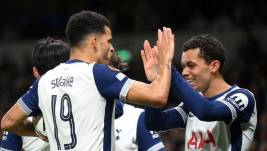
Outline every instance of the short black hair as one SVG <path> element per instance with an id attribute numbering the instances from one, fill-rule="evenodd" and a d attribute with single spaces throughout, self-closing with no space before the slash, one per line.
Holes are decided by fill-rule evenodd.
<path id="1" fill-rule="evenodd" d="M 105 33 L 105 26 L 111 28 L 110 22 L 109 21 L 106 17 L 101 14 L 91 11 L 82 11 L 82 12 L 72 15 L 68 21 L 65 31 L 66 36 L 71 46 L 73 46 L 77 45 L 82 41 L 88 36 L 92 34 L 94 34 L 101 33 L 101 34 Z"/>
<path id="2" fill-rule="evenodd" d="M 223 67 L 226 57 L 225 52 L 226 50 L 222 43 L 216 38 L 208 34 L 203 34 L 199 35 L 193 36 L 183 44 L 182 51 L 185 52 L 190 49 L 194 49 L 199 48 L 200 50 L 200 57 L 204 58 L 204 59 L 208 65 L 210 63 L 214 60 L 216 60 L 220 61 L 220 66 L 219 70 L 221 74 L 222 73 Z"/>
<path id="3" fill-rule="evenodd" d="M 32 59 L 33 67 L 34 65 L 37 69 L 40 75 L 42 75 L 49 70 L 53 68 L 59 64 L 68 60 L 70 56 L 70 47 L 64 42 L 60 40 L 56 40 L 52 38 L 48 37 L 47 38 L 39 40 L 35 46 L 34 47 L 32 53 Z"/>

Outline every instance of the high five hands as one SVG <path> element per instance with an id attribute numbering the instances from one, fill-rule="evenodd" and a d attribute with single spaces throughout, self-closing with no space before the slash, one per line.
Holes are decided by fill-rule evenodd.
<path id="1" fill-rule="evenodd" d="M 163 27 L 163 31 L 162 32 L 159 28 L 158 33 L 158 37 L 157 41 L 156 46 L 151 47 L 149 41 L 145 40 L 144 43 L 144 48 L 145 49 L 141 50 L 141 55 L 143 63 L 146 76 L 149 81 L 153 81 L 156 77 L 158 74 L 158 68 L 162 66 L 167 66 L 171 67 L 171 64 L 174 54 L 175 43 L 174 38 L 174 34 L 172 34 L 172 32 L 170 28 Z"/>

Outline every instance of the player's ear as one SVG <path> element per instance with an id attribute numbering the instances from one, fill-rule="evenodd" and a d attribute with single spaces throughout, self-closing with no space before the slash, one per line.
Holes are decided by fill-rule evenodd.
<path id="1" fill-rule="evenodd" d="M 210 71 L 213 73 L 217 72 L 219 70 L 220 66 L 220 61 L 218 60 L 213 60 L 209 65 Z"/>
<path id="2" fill-rule="evenodd" d="M 40 76 L 40 75 L 36 67 L 35 66 L 31 69 L 33 70 L 33 74 L 35 78 L 39 78 Z"/>
<path id="3" fill-rule="evenodd" d="M 94 35 L 90 37 L 89 40 L 93 47 L 96 48 L 97 46 L 97 37 Z"/>

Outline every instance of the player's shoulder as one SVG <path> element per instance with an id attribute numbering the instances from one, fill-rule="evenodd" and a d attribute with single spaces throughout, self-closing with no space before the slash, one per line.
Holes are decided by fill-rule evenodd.
<path id="1" fill-rule="evenodd" d="M 229 97 L 233 98 L 246 99 L 251 100 L 255 100 L 254 95 L 252 92 L 247 89 L 238 87 L 239 86 L 236 86 L 231 90 L 230 91 L 226 96 L 226 98 L 230 98 Z"/>
<path id="2" fill-rule="evenodd" d="M 255 106 L 255 101 L 256 101 L 252 92 L 251 93 L 248 89 L 237 87 L 237 86 L 234 88 L 226 95 L 224 100 L 225 100 L 233 104 L 238 108 L 240 109 L 238 110 L 244 110 L 249 107 L 249 108 L 253 109 L 253 106 Z"/>
<path id="3" fill-rule="evenodd" d="M 103 78 L 106 79 L 113 79 L 113 77 L 115 77 L 120 81 L 124 79 L 126 77 L 128 77 L 126 75 L 120 72 L 121 71 L 108 65 L 103 64 L 99 64 L 95 63 L 93 69 L 93 71 L 94 77 L 98 79 L 98 78 L 103 79 Z"/>
<path id="4" fill-rule="evenodd" d="M 109 65 L 103 64 L 94 63 L 94 69 L 97 70 L 109 71 L 120 72 L 120 70 L 116 68 Z"/>

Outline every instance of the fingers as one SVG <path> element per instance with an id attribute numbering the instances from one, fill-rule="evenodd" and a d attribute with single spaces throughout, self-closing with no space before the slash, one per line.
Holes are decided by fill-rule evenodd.
<path id="1" fill-rule="evenodd" d="M 172 37 L 173 33 L 172 35 L 172 31 L 171 28 L 169 28 L 163 27 L 163 29 L 164 39 L 167 44 L 171 44 L 173 38 Z"/>
<path id="2" fill-rule="evenodd" d="M 141 50 L 141 56 L 143 63 L 146 63 L 147 61 L 144 50 Z"/>
<path id="3" fill-rule="evenodd" d="M 154 46 L 152 49 L 152 56 L 158 58 L 158 50 L 157 46 Z"/>
<path id="4" fill-rule="evenodd" d="M 149 41 L 145 40 L 144 45 L 145 54 L 147 59 L 151 58 L 152 56 L 151 57 L 152 53 L 152 50 L 150 49 L 152 49 L 150 45 Z"/>
<path id="5" fill-rule="evenodd" d="M 161 47 L 163 39 L 161 38 L 163 38 L 163 34 L 161 30 L 159 28 L 158 31 L 158 35 L 157 46 L 160 47 Z"/>

